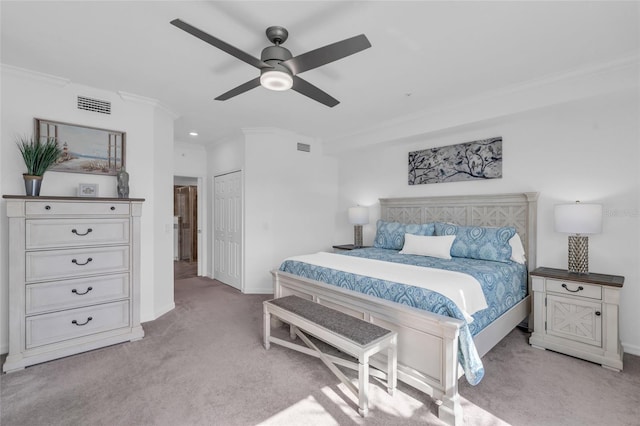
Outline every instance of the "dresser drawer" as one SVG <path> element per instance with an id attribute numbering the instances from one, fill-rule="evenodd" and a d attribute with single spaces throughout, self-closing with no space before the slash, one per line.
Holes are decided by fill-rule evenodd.
<path id="1" fill-rule="evenodd" d="M 129 301 L 121 301 L 112 303 L 104 304 L 41 315 L 26 317 L 26 349 L 71 339 L 130 326 Z"/>
<path id="2" fill-rule="evenodd" d="M 37 219 L 35 220 L 27 220 L 25 224 L 26 240 L 25 244 L 27 249 L 80 246 L 87 245 L 124 244 L 129 243 L 129 219 Z"/>
<path id="3" fill-rule="evenodd" d="M 546 290 L 549 292 L 553 292 L 567 295 L 571 295 L 583 297 L 600 300 L 602 299 L 602 287 L 597 285 L 592 285 L 581 282 L 546 279 Z"/>
<path id="4" fill-rule="evenodd" d="M 56 311 L 119 300 L 129 297 L 129 273 L 120 274 L 42 283 L 26 285 L 26 314 L 29 315 L 46 312 Z"/>
<path id="5" fill-rule="evenodd" d="M 65 216 L 100 215 L 102 216 L 129 215 L 130 211 L 130 207 L 128 203 L 116 202 L 70 202 L 48 201 L 27 201 L 25 204 L 25 212 L 27 217 L 32 216 L 57 216 L 55 215 Z"/>
<path id="6" fill-rule="evenodd" d="M 129 246 L 113 246 L 113 247 L 55 250 L 26 252 L 26 282 L 33 282 L 77 277 L 115 272 L 125 272 L 129 270 Z"/>

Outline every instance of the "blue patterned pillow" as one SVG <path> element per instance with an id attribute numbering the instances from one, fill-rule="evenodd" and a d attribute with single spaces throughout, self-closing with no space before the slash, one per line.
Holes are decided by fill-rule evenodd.
<path id="1" fill-rule="evenodd" d="M 456 257 L 496 261 L 505 262 L 509 262 L 512 254 L 512 249 L 509 241 L 516 233 L 515 227 L 502 227 L 498 228 L 488 227 L 481 227 L 461 226 L 445 223 L 435 223 L 435 229 L 436 235 L 440 236 L 447 235 L 457 235 L 451 248 L 451 256 Z"/>
<path id="2" fill-rule="evenodd" d="M 405 233 L 424 236 L 430 236 L 434 235 L 435 227 L 433 223 L 421 224 L 404 224 L 397 222 L 389 222 L 381 220 L 378 220 L 376 237 L 374 241 L 374 247 L 379 248 L 402 250 L 404 243 L 404 237 Z"/>

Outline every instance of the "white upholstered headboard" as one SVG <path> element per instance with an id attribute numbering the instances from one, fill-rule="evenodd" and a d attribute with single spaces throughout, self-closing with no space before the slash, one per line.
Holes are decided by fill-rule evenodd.
<path id="1" fill-rule="evenodd" d="M 529 192 L 525 193 L 459 196 L 414 197 L 404 198 L 380 198 L 381 220 L 409 223 L 447 222 L 465 226 L 490 226 L 494 227 L 509 226 L 514 226 L 521 238 L 526 252 L 527 264 L 529 272 L 536 268 L 537 205 L 538 192 Z"/>

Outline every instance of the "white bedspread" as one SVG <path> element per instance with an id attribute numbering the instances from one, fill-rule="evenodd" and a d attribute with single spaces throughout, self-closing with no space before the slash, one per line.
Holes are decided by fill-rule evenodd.
<path id="1" fill-rule="evenodd" d="M 488 307 L 480 284 L 473 276 L 458 272 L 382 261 L 371 259 L 348 256 L 333 253 L 319 252 L 318 253 L 291 257 L 285 260 L 298 261 L 314 265 L 379 279 L 423 288 L 440 293 L 454 302 L 461 310 L 468 322 L 473 322 L 472 314 Z"/>

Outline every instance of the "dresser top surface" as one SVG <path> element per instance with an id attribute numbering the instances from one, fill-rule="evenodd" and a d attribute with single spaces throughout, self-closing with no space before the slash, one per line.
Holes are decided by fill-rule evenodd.
<path id="1" fill-rule="evenodd" d="M 101 197 L 85 197 L 63 196 L 37 196 L 15 195 L 3 195 L 4 199 L 24 200 L 33 201 L 45 201 L 49 200 L 54 201 L 111 201 L 138 202 L 142 202 L 146 200 L 143 198 L 123 198 Z"/>

